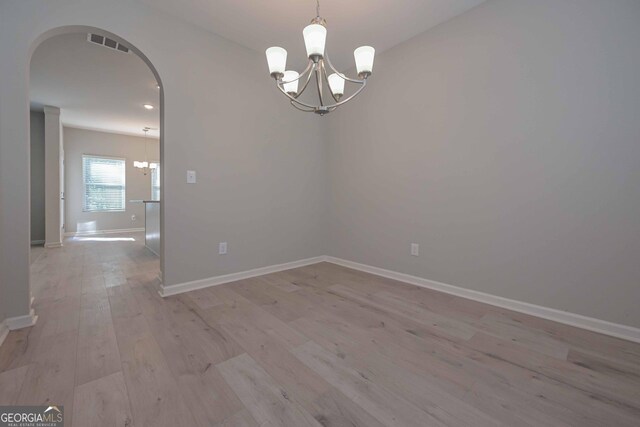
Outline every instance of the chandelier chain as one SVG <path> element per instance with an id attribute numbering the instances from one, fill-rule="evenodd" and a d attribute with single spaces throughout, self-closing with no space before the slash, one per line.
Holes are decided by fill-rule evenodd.
<path id="1" fill-rule="evenodd" d="M 320 17 L 320 1 L 318 0 L 316 0 L 316 5 L 317 17 Z"/>

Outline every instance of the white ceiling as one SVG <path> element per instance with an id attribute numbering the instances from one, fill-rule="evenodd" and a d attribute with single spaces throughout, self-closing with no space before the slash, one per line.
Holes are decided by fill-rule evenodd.
<path id="1" fill-rule="evenodd" d="M 123 53 L 87 42 L 87 33 L 77 33 L 56 36 L 44 41 L 32 55 L 30 81 L 30 92 L 32 108 L 38 108 L 44 105 L 61 107 L 61 121 L 67 126 L 143 136 L 142 128 L 146 126 L 159 129 L 159 92 L 155 78 L 148 66 L 134 53 Z M 153 110 L 147 110 L 142 106 L 147 102 L 157 107 Z M 150 136 L 158 137 L 159 130 L 149 132 Z"/>
<path id="2" fill-rule="evenodd" d="M 341 69 L 353 68 L 353 50 L 362 45 L 371 45 L 379 53 L 460 14 L 486 0 L 320 0 L 320 13 L 328 22 L 327 50 L 335 66 Z M 138 0 L 144 3 L 161 9 L 168 13 L 262 53 L 267 48 L 275 45 L 283 47 L 289 52 L 290 63 L 297 68 L 306 62 L 302 30 L 316 14 L 316 0 L 273 0 L 267 1 L 243 0 Z"/>

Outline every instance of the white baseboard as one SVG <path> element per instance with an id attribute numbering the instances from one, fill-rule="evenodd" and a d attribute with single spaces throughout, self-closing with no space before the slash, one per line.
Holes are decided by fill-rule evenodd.
<path id="1" fill-rule="evenodd" d="M 45 243 L 44 246 L 46 248 L 58 248 L 63 247 L 63 244 L 60 242 L 53 242 L 49 243 Z"/>
<path id="2" fill-rule="evenodd" d="M 326 256 L 320 256 L 286 263 L 258 268 L 241 272 L 207 278 L 199 280 L 168 286 L 160 285 L 158 292 L 162 297 L 166 297 L 186 292 L 250 278 L 263 275 L 286 270 L 305 266 L 322 262 L 326 260 Z"/>
<path id="3" fill-rule="evenodd" d="M 426 288 L 499 307 L 565 324 L 619 338 L 640 343 L 640 329 L 633 327 L 614 323 L 573 313 L 501 297 L 486 293 L 472 290 L 393 271 L 367 265 L 334 257 L 326 256 L 325 261 L 353 269 Z"/>
<path id="4" fill-rule="evenodd" d="M 37 322 L 38 317 L 35 313 L 34 309 L 31 309 L 28 315 L 19 316 L 5 319 L 4 323 L 10 331 L 32 326 Z"/>
<path id="5" fill-rule="evenodd" d="M 1 322 L 0 323 L 0 347 L 4 341 L 8 335 L 8 334 L 10 331 L 5 321 Z"/>
<path id="6" fill-rule="evenodd" d="M 219 276 L 168 286 L 160 284 L 158 292 L 162 297 L 166 297 L 182 293 L 272 273 L 322 262 L 328 262 L 361 271 L 468 299 L 549 320 L 568 325 L 627 340 L 640 343 L 640 328 L 610 322 L 573 313 L 506 298 L 478 291 L 472 290 L 427 279 L 330 256 L 316 257 Z"/>
<path id="7" fill-rule="evenodd" d="M 0 322 L 0 347 L 8 335 L 10 331 L 21 329 L 27 327 L 34 326 L 37 321 L 38 317 L 33 309 L 31 309 L 28 315 L 14 317 L 5 319 L 4 321 Z"/>
<path id="8" fill-rule="evenodd" d="M 146 228 L 141 228 L 118 229 L 102 230 L 98 230 L 75 232 L 65 232 L 63 236 L 70 237 L 93 236 L 93 235 L 108 234 L 130 233 L 135 232 L 144 232 Z"/>

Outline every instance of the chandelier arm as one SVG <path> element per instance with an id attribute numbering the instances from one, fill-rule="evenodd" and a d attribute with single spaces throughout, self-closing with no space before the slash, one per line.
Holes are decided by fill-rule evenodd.
<path id="1" fill-rule="evenodd" d="M 295 82 L 299 80 L 312 68 L 313 63 L 310 59 L 309 62 L 307 66 L 298 76 L 298 77 L 292 80 L 285 81 L 284 82 L 283 77 L 278 78 L 277 80 L 278 84 L 286 84 Z"/>
<path id="2" fill-rule="evenodd" d="M 354 98 L 365 88 L 366 84 L 366 80 L 363 80 L 360 88 L 354 93 L 348 97 L 343 99 L 340 101 L 334 104 L 326 106 L 326 108 L 331 109 L 335 109 L 335 108 L 344 104 Z M 312 109 L 312 111 L 316 111 L 318 108 L 318 106 L 314 106 L 303 102 L 290 95 L 279 85 L 277 85 L 278 89 L 288 98 L 293 102 L 301 106 L 306 107 Z M 321 107 L 325 107 L 322 104 Z"/>
<path id="3" fill-rule="evenodd" d="M 291 105 L 295 108 L 301 111 L 306 112 L 313 112 L 316 110 L 314 109 L 308 108 L 310 109 L 303 108 L 297 105 L 294 101 L 290 101 Z"/>
<path id="4" fill-rule="evenodd" d="M 320 104 L 321 107 L 324 106 L 323 92 L 322 77 L 322 69 L 321 65 L 317 65 L 315 69 L 316 79 L 316 85 L 317 87 Z"/>
<path id="5" fill-rule="evenodd" d="M 357 96 L 363 90 L 366 85 L 366 81 L 363 81 L 363 82 L 360 88 L 354 93 L 348 97 L 343 99 L 336 103 L 331 105 L 327 106 L 327 108 L 332 108 L 340 106 L 344 104 Z"/>
<path id="6" fill-rule="evenodd" d="M 306 89 L 312 77 L 313 73 L 310 71 L 307 76 L 305 83 L 296 95 L 295 98 L 297 99 Z M 312 63 L 312 61 L 308 61 L 310 62 L 311 65 Z M 306 72 L 309 70 L 305 71 Z"/>
<path id="7" fill-rule="evenodd" d="M 306 73 L 307 78 L 305 83 L 302 88 L 294 97 L 296 99 L 303 93 L 307 86 L 312 76 L 313 65 L 314 65 L 313 61 L 309 60 L 307 67 L 303 70 L 301 74 L 295 79 L 285 82 L 282 77 L 276 79 L 276 83 L 278 87 L 282 90 L 284 89 L 284 84 L 292 83 L 300 80 Z"/>
<path id="8" fill-rule="evenodd" d="M 360 84 L 364 82 L 364 79 L 356 79 L 350 78 L 345 75 L 336 69 L 331 62 L 327 52 L 325 52 L 325 54 L 324 58 L 329 66 L 333 72 L 337 74 L 342 78 L 347 81 L 355 83 L 360 83 Z"/>
<path id="9" fill-rule="evenodd" d="M 277 88 L 288 98 L 292 101 L 299 105 L 309 108 L 316 110 L 317 106 L 311 105 L 301 101 L 297 99 L 289 94 L 278 84 L 277 83 Z"/>
<path id="10" fill-rule="evenodd" d="M 332 97 L 336 103 L 340 100 L 336 97 L 331 89 L 331 85 L 329 83 L 327 74 L 326 69 L 323 62 L 322 67 L 322 71 L 326 82 L 329 88 L 329 91 Z"/>

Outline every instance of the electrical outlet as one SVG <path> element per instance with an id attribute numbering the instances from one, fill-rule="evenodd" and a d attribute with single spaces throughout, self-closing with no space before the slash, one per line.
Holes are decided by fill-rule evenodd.
<path id="1" fill-rule="evenodd" d="M 419 256 L 419 244 L 417 243 L 412 243 L 411 246 L 411 255 L 414 256 Z"/>
<path id="2" fill-rule="evenodd" d="M 137 217 L 134 213 L 131 217 L 131 221 L 135 222 L 137 219 Z"/>
<path id="3" fill-rule="evenodd" d="M 219 245 L 219 254 L 224 255 L 222 254 L 227 254 L 227 242 L 220 242 Z"/>
<path id="4" fill-rule="evenodd" d="M 196 182 L 196 171 L 190 170 L 188 170 L 187 173 L 187 183 L 190 184 L 195 184 Z"/>

